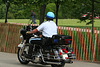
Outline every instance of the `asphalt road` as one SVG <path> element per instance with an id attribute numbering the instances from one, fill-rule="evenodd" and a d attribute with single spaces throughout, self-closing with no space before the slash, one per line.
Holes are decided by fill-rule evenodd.
<path id="1" fill-rule="evenodd" d="M 0 67 L 52 67 L 49 65 L 44 65 L 38 64 L 34 64 L 30 62 L 28 65 L 24 65 L 20 64 L 17 58 L 17 55 L 16 54 L 6 53 L 0 52 Z M 72 64 L 68 64 L 66 63 L 65 67 L 100 67 L 100 64 L 87 62 L 78 61 L 74 61 L 74 63 Z"/>

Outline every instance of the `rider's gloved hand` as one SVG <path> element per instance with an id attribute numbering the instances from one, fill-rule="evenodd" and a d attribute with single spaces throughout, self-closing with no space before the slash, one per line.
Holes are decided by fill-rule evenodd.
<path id="1" fill-rule="evenodd" d="M 26 34 L 31 34 L 31 32 L 29 31 L 27 31 Z"/>

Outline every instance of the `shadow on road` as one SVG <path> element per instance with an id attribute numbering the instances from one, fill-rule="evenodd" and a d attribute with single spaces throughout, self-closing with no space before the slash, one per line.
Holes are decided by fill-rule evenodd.
<path id="1" fill-rule="evenodd" d="M 25 67 L 51 67 L 51 65 L 47 65 L 37 64 L 30 63 L 26 65 L 18 63 L 13 64 L 15 65 Z"/>

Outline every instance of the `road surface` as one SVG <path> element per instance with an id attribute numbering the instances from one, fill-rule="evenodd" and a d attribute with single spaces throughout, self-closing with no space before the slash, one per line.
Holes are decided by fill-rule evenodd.
<path id="1" fill-rule="evenodd" d="M 6 53 L 0 52 L 0 67 L 52 67 L 49 65 L 44 65 L 38 64 L 34 64 L 30 62 L 28 65 L 24 65 L 20 64 L 17 58 L 17 55 L 16 54 Z M 74 61 L 74 63 L 72 64 L 68 64 L 66 63 L 65 67 L 100 67 L 100 64 L 87 62 L 78 61 Z"/>

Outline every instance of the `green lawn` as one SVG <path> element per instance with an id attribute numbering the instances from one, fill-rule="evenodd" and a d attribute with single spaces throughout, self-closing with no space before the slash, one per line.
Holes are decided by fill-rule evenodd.
<path id="1" fill-rule="evenodd" d="M 93 25 L 91 24 L 87 25 L 85 24 L 89 21 L 88 19 L 86 23 L 85 22 L 79 23 L 78 24 L 79 20 L 77 19 L 59 19 L 58 21 L 58 25 L 61 26 L 75 27 L 91 27 Z M 29 21 L 29 19 L 8 19 L 8 22 L 13 23 L 28 23 Z M 100 27 L 100 19 L 95 19 L 94 26 L 95 27 Z M 0 22 L 3 22 L 3 24 L 5 20 L 4 19 L 0 19 Z M 36 20 L 37 24 L 39 24 L 39 20 Z M 54 20 L 55 22 L 55 19 Z"/>

